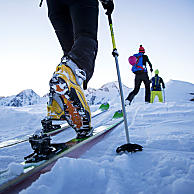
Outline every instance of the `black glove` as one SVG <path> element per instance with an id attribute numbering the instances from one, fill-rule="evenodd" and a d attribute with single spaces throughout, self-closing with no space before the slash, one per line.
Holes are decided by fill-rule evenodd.
<path id="1" fill-rule="evenodd" d="M 114 4 L 112 0 L 107 0 L 109 1 L 101 1 L 102 3 L 103 8 L 106 10 L 107 10 L 105 14 L 107 15 L 111 15 L 114 9 Z"/>
<path id="2" fill-rule="evenodd" d="M 150 71 L 153 72 L 153 70 L 154 69 L 150 68 Z"/>

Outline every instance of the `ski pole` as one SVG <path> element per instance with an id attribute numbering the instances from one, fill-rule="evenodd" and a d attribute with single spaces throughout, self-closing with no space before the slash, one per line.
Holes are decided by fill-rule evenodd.
<path id="1" fill-rule="evenodd" d="M 119 85 L 120 94 L 122 107 L 123 115 L 124 119 L 125 129 L 127 144 L 125 144 L 117 148 L 116 151 L 118 153 L 126 151 L 131 152 L 142 151 L 143 147 L 142 146 L 137 144 L 133 144 L 129 143 L 129 136 L 127 120 L 125 107 L 124 102 L 124 97 L 123 92 L 121 79 L 119 67 L 118 58 L 118 52 L 117 52 L 115 40 L 114 35 L 112 21 L 111 15 L 108 15 L 108 18 L 110 29 L 112 41 L 113 46 L 113 50 L 112 54 L 115 59 L 116 66 L 118 79 Z"/>
<path id="2" fill-rule="evenodd" d="M 112 54 L 115 59 L 116 66 L 118 79 L 119 85 L 120 94 L 122 107 L 123 114 L 124 118 L 125 130 L 126 135 L 127 143 L 129 143 L 129 136 L 128 127 L 126 113 L 124 101 L 124 97 L 123 92 L 121 79 L 119 67 L 118 58 L 118 52 L 117 52 L 115 40 L 114 35 L 112 21 L 111 15 L 108 15 L 108 19 L 110 28 L 111 36 L 112 40 L 113 50 Z"/>
<path id="3" fill-rule="evenodd" d="M 39 6 L 40 8 L 42 6 L 43 0 L 41 0 Z"/>
<path id="4" fill-rule="evenodd" d="M 163 91 L 164 101 L 165 104 L 165 91 L 163 87 Z"/>
<path id="5" fill-rule="evenodd" d="M 153 93 L 154 92 L 150 91 L 151 93 L 150 102 L 153 103 Z M 151 72 L 151 77 L 150 82 L 151 84 L 152 76 L 152 70 Z"/>

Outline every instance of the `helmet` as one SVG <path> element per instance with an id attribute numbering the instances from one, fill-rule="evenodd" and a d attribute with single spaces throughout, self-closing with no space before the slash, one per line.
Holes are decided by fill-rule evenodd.
<path id="1" fill-rule="evenodd" d="M 157 75 L 159 74 L 159 70 L 157 68 L 155 71 L 156 76 Z"/>
<path id="2" fill-rule="evenodd" d="M 140 45 L 139 52 L 144 53 L 145 53 L 145 51 L 144 47 L 141 46 L 143 45 Z"/>

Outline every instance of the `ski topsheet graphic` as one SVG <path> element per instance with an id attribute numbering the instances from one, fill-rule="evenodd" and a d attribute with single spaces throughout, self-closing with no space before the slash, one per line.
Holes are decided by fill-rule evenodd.
<path id="1" fill-rule="evenodd" d="M 67 142 L 60 144 L 53 144 L 57 146 L 58 146 L 57 151 L 53 153 L 50 158 L 46 160 L 42 160 L 38 162 L 27 162 L 25 161 L 19 164 L 23 166 L 23 173 L 7 182 L 5 182 L 4 177 L 6 177 L 2 174 L 0 174 L 0 184 L 2 184 L 0 187 L 0 194 L 1 192 L 10 193 L 17 193 L 31 185 L 40 175 L 46 172 L 50 171 L 55 164 L 58 159 L 62 157 L 66 157 L 79 158 L 84 152 L 88 150 L 94 145 L 103 139 L 104 136 L 110 132 L 110 131 L 123 122 L 123 118 L 119 118 L 115 119 L 114 118 L 106 124 L 93 129 L 93 135 L 87 138 L 82 139 L 78 139 L 74 138 Z"/>
<path id="2" fill-rule="evenodd" d="M 0 149 L 3 148 L 13 146 L 17 144 L 24 143 L 22 142 L 26 142 L 28 141 L 30 136 L 32 136 L 32 133 L 31 135 L 27 135 L 22 137 L 9 140 L 2 142 L 0 142 Z M 60 125 L 60 124 L 57 126 L 59 127 L 53 130 L 48 132 L 45 132 L 43 133 L 51 136 L 53 136 L 61 132 L 70 127 L 67 123 L 64 124 Z M 105 112 L 109 109 L 109 105 L 108 103 L 104 103 L 103 105 L 102 103 L 98 110 L 95 111 L 91 113 L 91 117 L 93 118 Z M 64 123 L 64 121 L 62 122 Z"/>

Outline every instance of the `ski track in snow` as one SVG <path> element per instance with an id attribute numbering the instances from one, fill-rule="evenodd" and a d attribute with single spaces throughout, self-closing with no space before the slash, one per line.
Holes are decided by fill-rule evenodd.
<path id="1" fill-rule="evenodd" d="M 173 87 L 170 92 L 166 94 L 166 103 L 144 104 L 138 96 L 132 105 L 126 107 L 130 138 L 130 142 L 142 145 L 145 149 L 141 152 L 133 153 L 116 154 L 115 150 L 119 146 L 126 143 L 124 124 L 118 126 L 100 142 L 94 146 L 78 159 L 66 158 L 59 159 L 53 169 L 49 172 L 43 175 L 27 189 L 20 192 L 23 194 L 33 194 L 37 192 L 42 194 L 65 193 L 72 194 L 76 192 L 80 194 L 84 193 L 103 194 L 138 194 L 148 194 L 152 193 L 157 194 L 194 194 L 194 103 L 187 100 L 188 98 L 185 94 L 181 96 L 181 91 L 173 90 Z M 34 130 L 40 127 L 40 119 L 44 116 L 46 112 L 44 104 L 40 105 L 20 108 L 6 107 L 0 107 L 0 135 L 1 133 L 0 142 L 33 133 Z M 13 162 L 18 163 L 23 161 L 23 157 L 33 152 L 27 142 L 8 148 L 0 149 L 0 171 L 7 169 L 11 164 L 13 169 L 9 173 L 13 175 L 20 172 L 15 170 Z M 106 120 L 110 120 L 115 111 L 121 109 L 119 104 L 113 103 L 107 112 L 100 116 L 95 117 L 92 121 L 94 127 L 104 124 Z M 62 142 L 70 139 L 75 136 L 74 130 L 70 128 L 52 138 L 53 142 Z M 99 106 L 92 106 L 90 110 L 95 111 Z M 171 82 L 168 87 L 172 87 Z M 182 90 L 186 91 L 186 87 Z M 178 82 L 178 85 L 183 85 Z"/>

